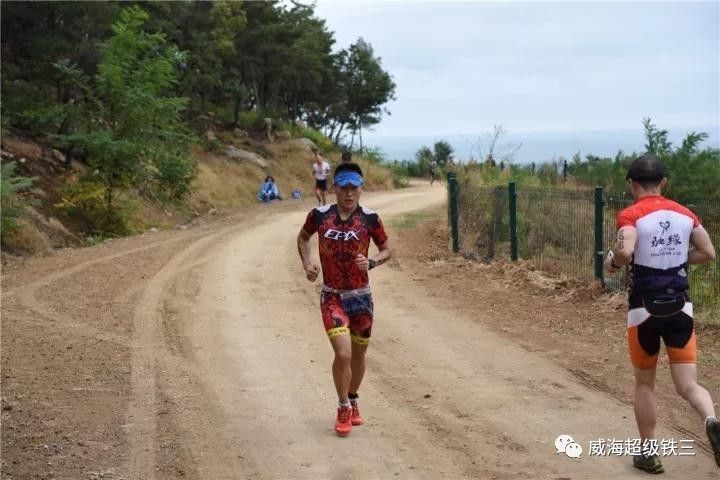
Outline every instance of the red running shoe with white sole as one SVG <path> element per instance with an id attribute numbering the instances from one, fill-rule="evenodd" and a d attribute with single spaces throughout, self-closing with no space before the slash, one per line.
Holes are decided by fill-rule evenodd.
<path id="1" fill-rule="evenodd" d="M 349 405 L 348 407 L 338 407 L 337 412 L 337 416 L 335 424 L 335 431 L 338 435 L 343 437 L 346 436 L 350 433 L 352 426 L 351 418 L 352 414 L 352 409 Z"/>
<path id="2" fill-rule="evenodd" d="M 355 403 L 351 403 L 351 422 L 353 426 L 358 426 L 363 424 L 364 420 L 359 411 L 359 410 L 358 406 L 356 401 Z"/>

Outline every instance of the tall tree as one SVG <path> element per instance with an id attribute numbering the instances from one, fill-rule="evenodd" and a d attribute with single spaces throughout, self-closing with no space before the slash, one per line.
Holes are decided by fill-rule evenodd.
<path id="1" fill-rule="evenodd" d="M 389 73 L 382 69 L 380 58 L 374 56 L 372 46 L 360 38 L 353 44 L 349 48 L 344 68 L 345 76 L 345 87 L 347 94 L 347 108 L 350 113 L 352 120 L 351 128 L 354 136 L 357 131 L 360 141 L 360 148 L 362 151 L 362 128 L 377 124 L 380 120 L 382 113 L 390 113 L 382 107 L 389 101 L 394 99 L 395 85 Z"/>
<path id="2" fill-rule="evenodd" d="M 334 90 L 328 80 L 332 79 L 334 63 L 331 51 L 334 41 L 332 33 L 327 30 L 324 20 L 315 17 L 313 7 L 295 4 L 293 8 L 283 13 L 281 17 L 288 31 L 292 32 L 294 38 L 288 48 L 289 57 L 282 73 L 282 94 L 288 117 L 293 120 L 305 116 L 306 105 L 318 104 L 323 103 L 327 97 L 328 89 Z"/>
<path id="3" fill-rule="evenodd" d="M 435 143 L 433 148 L 433 152 L 432 156 L 436 162 L 440 165 L 444 165 L 449 157 L 454 151 L 453 147 L 446 141 L 442 140 Z"/>
<path id="4" fill-rule="evenodd" d="M 669 154 L 672 150 L 672 144 L 668 140 L 668 130 L 658 130 L 650 118 L 643 118 L 643 125 L 645 132 L 647 142 L 645 146 L 646 151 L 657 155 L 662 156 Z"/>

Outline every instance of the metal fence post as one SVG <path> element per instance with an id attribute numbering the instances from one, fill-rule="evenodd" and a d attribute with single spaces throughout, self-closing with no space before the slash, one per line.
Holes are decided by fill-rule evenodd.
<path id="1" fill-rule="evenodd" d="M 512 262 L 518 260 L 517 218 L 516 189 L 516 182 L 511 182 L 508 184 L 509 202 L 509 216 L 510 238 L 510 254 Z"/>
<path id="2" fill-rule="evenodd" d="M 603 246 L 604 204 L 603 187 L 599 186 L 595 187 L 594 203 L 595 207 L 594 222 L 595 229 L 594 238 L 595 253 L 594 257 L 595 277 L 599 280 L 604 283 L 603 266 L 604 255 Z"/>
<path id="3" fill-rule="evenodd" d="M 459 250 L 458 214 L 458 203 L 457 199 L 458 195 L 458 185 L 456 173 L 452 172 L 447 173 L 449 201 L 448 203 L 449 209 L 449 215 L 452 243 L 452 249 L 456 254 Z"/>

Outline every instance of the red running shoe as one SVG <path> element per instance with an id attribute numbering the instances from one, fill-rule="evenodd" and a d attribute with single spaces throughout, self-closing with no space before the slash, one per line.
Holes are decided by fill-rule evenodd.
<path id="1" fill-rule="evenodd" d="M 363 424 L 364 420 L 359 411 L 358 405 L 357 402 L 353 402 L 355 403 L 351 403 L 351 422 L 353 426 L 358 426 Z"/>
<path id="2" fill-rule="evenodd" d="M 349 405 L 348 407 L 338 407 L 337 412 L 337 416 L 335 424 L 335 431 L 338 435 L 342 437 L 346 436 L 350 433 L 352 426 L 351 418 L 352 414 L 352 409 Z"/>

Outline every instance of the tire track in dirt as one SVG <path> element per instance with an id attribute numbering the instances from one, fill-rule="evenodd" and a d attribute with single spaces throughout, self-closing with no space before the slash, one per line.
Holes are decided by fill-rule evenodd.
<path id="1" fill-rule="evenodd" d="M 127 416 L 130 456 L 129 474 L 131 479 L 146 480 L 155 478 L 156 464 L 156 424 L 157 420 L 156 393 L 156 357 L 162 354 L 161 345 L 156 338 L 157 325 L 160 320 L 160 308 L 166 285 L 178 272 L 183 262 L 196 251 L 213 241 L 217 235 L 211 235 L 202 238 L 172 257 L 157 274 L 150 279 L 141 296 L 134 311 L 133 324 L 133 333 L 131 345 L 131 381 L 132 395 Z"/>
<path id="2" fill-rule="evenodd" d="M 74 274 L 96 265 L 109 262 L 130 255 L 142 252 L 151 249 L 163 246 L 171 245 L 185 239 L 185 236 L 178 236 L 172 238 L 155 242 L 139 247 L 130 249 L 93 259 L 80 262 L 69 268 L 65 269 L 61 269 L 55 272 L 45 275 L 39 279 L 31 282 L 6 289 L 5 294 L 15 294 L 21 291 L 26 297 L 29 291 L 32 296 L 37 289 L 43 286 L 57 281 L 63 278 Z"/>
<path id="3" fill-rule="evenodd" d="M 40 317 L 48 321 L 61 324 L 66 328 L 73 329 L 74 335 L 89 338 L 95 338 L 129 348 L 131 344 L 125 335 L 114 334 L 108 331 L 109 326 L 97 321 L 96 325 L 70 318 L 58 312 L 45 302 L 39 298 L 38 291 L 52 284 L 63 281 L 72 276 L 99 264 L 117 260 L 125 255 L 135 254 L 141 252 L 164 246 L 171 242 L 160 242 L 146 248 L 140 248 L 118 254 L 111 255 L 89 261 L 70 269 L 52 274 L 44 278 L 22 286 L 11 289 L 4 294 L 6 302 L 16 298 L 20 305 L 34 315 L 25 319 L 26 323 L 35 325 L 39 327 L 45 327 L 46 323 L 35 318 Z M 145 282 L 133 286 L 121 292 L 110 301 L 111 305 L 118 305 L 124 303 L 134 303 L 132 297 L 141 293 L 145 287 Z M 202 265 L 206 260 L 201 260 L 176 271 L 178 275 Z"/>
<path id="4" fill-rule="evenodd" d="M 31 282 L 8 289 L 3 294 L 9 299 L 15 297 L 23 308 L 44 319 L 75 330 L 79 336 L 107 341 L 131 349 L 130 379 L 132 395 L 129 405 L 125 427 L 129 436 L 130 461 L 129 470 L 131 478 L 144 479 L 155 478 L 156 467 L 155 460 L 156 448 L 155 441 L 157 408 L 156 403 L 156 368 L 158 363 L 164 366 L 175 365 L 183 362 L 167 354 L 156 337 L 156 325 L 160 318 L 158 308 L 165 294 L 165 286 L 175 278 L 202 265 L 206 261 L 201 259 L 186 265 L 187 259 L 224 235 L 232 234 L 240 228 L 236 224 L 210 232 L 184 232 L 172 238 L 77 263 L 69 268 L 56 271 Z M 189 239 L 192 243 L 178 253 L 173 255 L 153 277 L 139 285 L 134 285 L 115 296 L 112 303 L 129 301 L 134 295 L 140 295 L 134 310 L 132 339 L 110 332 L 101 323 L 96 326 L 70 318 L 56 311 L 38 298 L 40 289 L 60 283 L 66 279 L 102 264 L 110 264 L 127 257 L 160 248 L 170 248 Z M 44 326 L 43 322 L 28 318 L 26 322 Z"/>
<path id="5" fill-rule="evenodd" d="M 131 345 L 131 378 L 132 396 L 128 409 L 127 420 L 130 454 L 129 474 L 131 479 L 148 480 L 155 478 L 157 466 L 157 446 L 156 442 L 157 426 L 158 364 L 174 373 L 194 370 L 181 359 L 168 350 L 168 343 L 162 335 L 162 328 L 165 300 L 174 297 L 173 288 L 179 277 L 187 274 L 206 264 L 208 255 L 212 248 L 227 236 L 247 227 L 234 225 L 209 234 L 205 234 L 175 255 L 148 281 L 134 310 L 133 319 L 133 333 Z"/>

